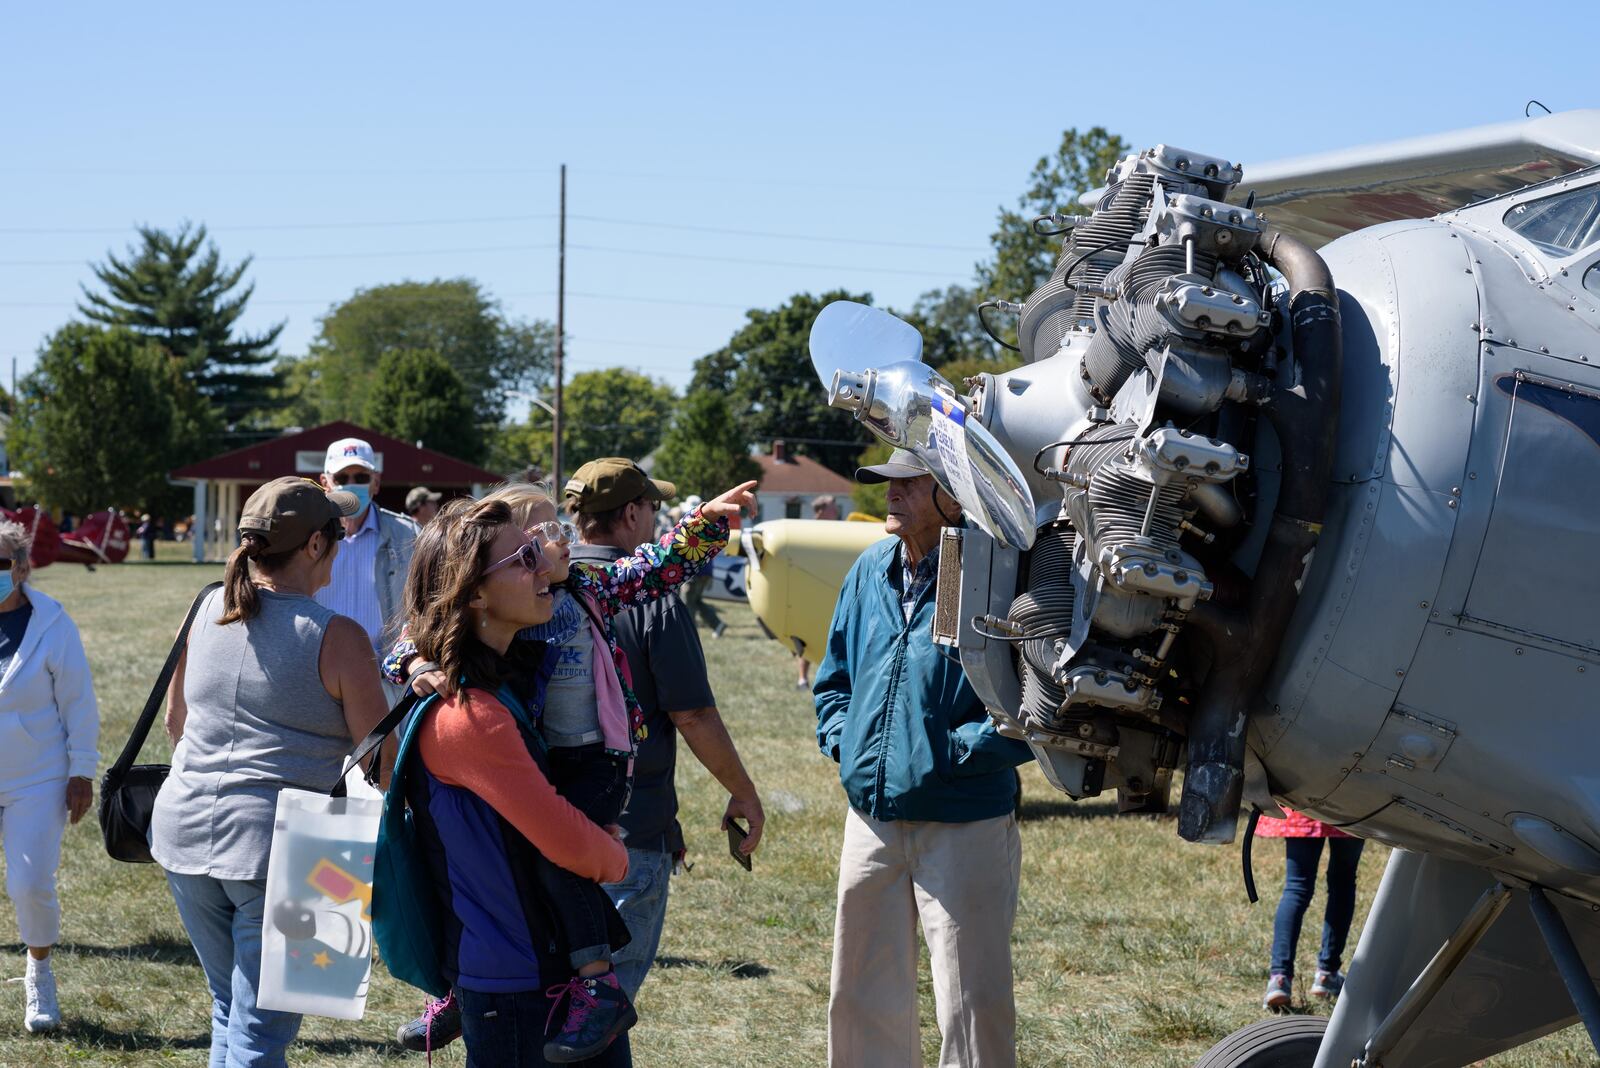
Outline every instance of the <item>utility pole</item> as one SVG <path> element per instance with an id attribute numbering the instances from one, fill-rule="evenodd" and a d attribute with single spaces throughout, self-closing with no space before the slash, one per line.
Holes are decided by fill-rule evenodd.
<path id="1" fill-rule="evenodd" d="M 556 336 L 554 363 L 553 458 L 552 487 L 559 500 L 563 490 L 563 451 L 562 447 L 563 421 L 562 416 L 563 398 L 565 242 L 566 236 L 566 164 L 560 165 L 560 193 L 558 275 Z"/>

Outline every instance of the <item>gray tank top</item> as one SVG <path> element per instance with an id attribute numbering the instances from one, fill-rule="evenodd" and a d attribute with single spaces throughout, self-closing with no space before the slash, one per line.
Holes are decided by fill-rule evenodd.
<path id="1" fill-rule="evenodd" d="M 323 688 L 318 660 L 326 628 L 336 613 L 305 596 L 260 590 L 261 612 L 251 621 L 219 625 L 224 600 L 220 589 L 207 598 L 190 633 L 183 687 L 188 710 L 184 733 L 173 754 L 172 770 L 156 800 L 152 821 L 152 856 L 163 868 L 176 873 L 240 880 L 265 878 L 278 793 L 284 786 L 325 792 L 333 786 L 352 746 L 341 705 Z"/>

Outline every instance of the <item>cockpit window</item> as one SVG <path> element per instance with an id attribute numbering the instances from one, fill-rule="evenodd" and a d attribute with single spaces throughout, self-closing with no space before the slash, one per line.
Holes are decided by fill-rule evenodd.
<path id="1" fill-rule="evenodd" d="M 1503 220 L 1506 226 L 1530 241 L 1545 254 L 1563 258 L 1578 250 L 1600 241 L 1600 185 L 1589 185 L 1530 202 L 1519 204 L 1508 211 Z"/>

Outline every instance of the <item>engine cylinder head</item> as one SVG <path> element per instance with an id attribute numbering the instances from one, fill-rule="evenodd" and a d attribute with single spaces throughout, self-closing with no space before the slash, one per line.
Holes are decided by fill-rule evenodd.
<path id="1" fill-rule="evenodd" d="M 1019 344 L 1024 360 L 1030 363 L 1053 355 L 1068 332 L 1091 320 L 1106 276 L 1126 259 L 1128 246 L 1147 225 L 1155 181 L 1154 174 L 1136 173 L 1109 187 L 1090 219 L 1076 227 L 1064 245 L 1050 278 L 1027 298 L 1018 327 Z"/>

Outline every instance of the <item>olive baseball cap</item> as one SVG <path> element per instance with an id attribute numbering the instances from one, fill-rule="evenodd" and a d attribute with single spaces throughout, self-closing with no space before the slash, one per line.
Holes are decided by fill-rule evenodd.
<path id="1" fill-rule="evenodd" d="M 639 465 L 625 458 L 611 457 L 591 461 L 580 467 L 564 486 L 563 499 L 573 511 L 591 514 L 619 508 L 641 497 L 654 501 L 664 501 L 677 495 L 677 487 L 671 483 L 652 479 Z"/>
<path id="2" fill-rule="evenodd" d="M 362 506 L 355 495 L 345 491 L 325 492 L 319 484 L 295 476 L 286 476 L 271 481 L 258 488 L 245 503 L 238 526 L 239 534 L 253 533 L 264 536 L 267 553 L 285 552 L 304 545 L 312 534 L 324 528 L 331 520 L 355 515 Z"/>
<path id="3" fill-rule="evenodd" d="M 409 491 L 405 500 L 404 511 L 409 515 L 413 513 L 425 503 L 431 502 L 436 504 L 442 500 L 442 494 L 423 486 L 416 486 Z"/>
<path id="4" fill-rule="evenodd" d="M 855 480 L 862 484 L 878 484 L 894 479 L 914 478 L 931 473 L 926 463 L 910 451 L 903 449 L 895 449 L 887 461 L 881 464 L 858 468 L 855 474 Z"/>

